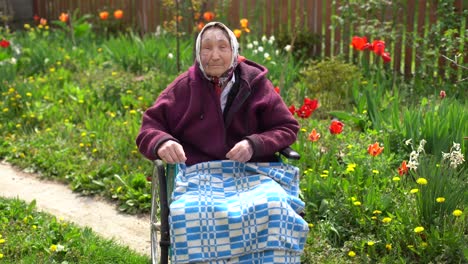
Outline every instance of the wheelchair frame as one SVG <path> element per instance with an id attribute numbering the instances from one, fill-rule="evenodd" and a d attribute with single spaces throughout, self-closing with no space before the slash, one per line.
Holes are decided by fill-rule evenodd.
<path id="1" fill-rule="evenodd" d="M 174 170 L 174 165 L 167 165 L 161 160 L 154 160 L 154 168 L 151 180 L 151 192 L 152 196 L 151 201 L 151 213 L 150 217 L 151 225 L 151 256 L 152 264 L 162 263 L 163 264 L 167 264 L 169 260 L 170 234 L 169 225 L 169 206 L 168 187 L 173 189 L 173 182 L 171 182 L 169 187 L 167 175 L 169 170 Z M 290 147 L 287 147 L 279 152 L 281 156 L 283 156 L 288 159 L 295 160 L 300 160 L 300 155 Z M 158 221 L 158 207 L 160 212 L 160 224 Z M 159 240 L 158 233 L 160 233 L 160 238 Z M 159 255 L 158 253 L 158 249 L 160 249 Z M 168 180 L 175 180 L 173 178 Z M 160 262 L 157 261 L 159 257 Z"/>

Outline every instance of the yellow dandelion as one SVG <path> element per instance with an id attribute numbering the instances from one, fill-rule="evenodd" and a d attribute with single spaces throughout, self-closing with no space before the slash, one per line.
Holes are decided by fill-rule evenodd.
<path id="1" fill-rule="evenodd" d="M 424 231 L 425 230 L 424 227 L 420 226 L 419 226 L 415 228 L 414 229 L 415 234 L 416 233 L 420 233 Z"/>
<path id="2" fill-rule="evenodd" d="M 401 178 L 396 176 L 397 177 L 393 177 L 392 180 L 393 181 L 395 181 L 396 182 L 401 180 Z"/>
<path id="3" fill-rule="evenodd" d="M 310 223 L 308 224 L 309 228 L 313 228 L 314 226 L 314 224 Z"/>
<path id="4" fill-rule="evenodd" d="M 379 174 L 379 171 L 374 169 L 373 171 L 372 169 L 372 173 L 377 174 Z"/>
<path id="5" fill-rule="evenodd" d="M 443 197 L 437 197 L 436 200 L 436 202 L 441 203 L 445 202 L 445 198 Z"/>
<path id="6" fill-rule="evenodd" d="M 392 244 L 386 244 L 386 248 L 387 250 L 391 250 L 392 248 Z"/>
<path id="7" fill-rule="evenodd" d="M 421 185 L 427 185 L 428 182 L 427 181 L 425 178 L 418 178 L 416 182 Z"/>
<path id="8" fill-rule="evenodd" d="M 30 24 L 26 24 L 28 23 L 24 24 L 24 29 L 28 30 L 29 29 L 31 28 Z"/>
<path id="9" fill-rule="evenodd" d="M 54 67 L 50 67 L 52 68 L 49 68 L 49 70 L 51 73 L 55 72 L 55 68 Z"/>
<path id="10" fill-rule="evenodd" d="M 8 91 L 9 94 L 10 92 L 10 94 L 15 92 L 15 89 L 12 87 L 10 87 Z"/>
<path id="11" fill-rule="evenodd" d="M 355 255 L 357 254 L 353 251 L 349 251 L 348 256 L 353 257 L 357 256 Z"/>
<path id="12" fill-rule="evenodd" d="M 132 109 L 132 110 L 129 111 L 130 114 L 136 114 L 137 112 L 137 111 Z"/>
<path id="13" fill-rule="evenodd" d="M 385 223 L 389 223 L 393 220 L 389 217 L 386 217 L 382 219 L 382 222 Z"/>
<path id="14" fill-rule="evenodd" d="M 79 145 L 81 148 L 85 146 L 84 143 L 80 143 Z"/>
<path id="15" fill-rule="evenodd" d="M 0 244 L 1 244 L 5 243 L 5 239 L 0 239 Z"/>
<path id="16" fill-rule="evenodd" d="M 118 73 L 113 71 L 111 74 L 112 76 L 116 76 L 117 74 Z"/>
<path id="17" fill-rule="evenodd" d="M 49 249 L 51 249 L 49 250 L 53 252 L 57 251 L 57 245 L 53 244 L 52 244 Z"/>
<path id="18" fill-rule="evenodd" d="M 32 227 L 33 230 L 36 230 L 37 228 L 36 224 L 35 226 L 34 224 Z"/>
<path id="19" fill-rule="evenodd" d="M 81 137 L 86 137 L 87 133 L 86 132 L 82 132 L 81 135 Z"/>
<path id="20" fill-rule="evenodd" d="M 126 93 L 128 94 L 132 94 L 134 92 L 131 90 L 127 90 Z"/>
<path id="21" fill-rule="evenodd" d="M 368 246 L 372 246 L 376 243 L 373 241 L 368 241 L 367 244 Z"/>
<path id="22" fill-rule="evenodd" d="M 371 219 L 373 220 L 377 220 L 377 217 L 376 216 L 372 216 Z"/>
<path id="23" fill-rule="evenodd" d="M 6 113 L 7 112 L 9 112 L 9 108 L 4 108 L 2 111 Z"/>
<path id="24" fill-rule="evenodd" d="M 94 153 L 96 153 L 98 151 L 95 147 L 92 151 Z"/>
<path id="25" fill-rule="evenodd" d="M 308 131 L 304 128 L 301 128 L 301 132 L 306 132 Z"/>
<path id="26" fill-rule="evenodd" d="M 426 248 L 428 245 L 428 243 L 426 242 L 422 242 L 421 245 L 421 247 Z"/>
<path id="27" fill-rule="evenodd" d="M 349 198 L 352 200 L 350 201 L 354 201 L 353 202 L 357 200 L 357 198 L 353 196 L 354 197 Z"/>
<path id="28" fill-rule="evenodd" d="M 383 213 L 379 210 L 375 210 L 374 209 L 373 214 L 380 214 Z"/>
<path id="29" fill-rule="evenodd" d="M 411 188 L 410 193 L 414 194 L 420 191 L 418 190 L 420 189 L 414 188 L 416 189 L 412 189 Z"/>
<path id="30" fill-rule="evenodd" d="M 4 256 L 1 252 L 0 254 L 0 258 L 1 260 Z"/>
<path id="31" fill-rule="evenodd" d="M 361 202 L 359 201 L 355 201 L 353 204 L 356 206 L 361 206 Z"/>
<path id="32" fill-rule="evenodd" d="M 32 97 L 32 93 L 28 92 L 26 94 L 27 97 Z"/>
<path id="33" fill-rule="evenodd" d="M 458 217 L 462 215 L 463 213 L 464 212 L 458 209 L 457 209 L 455 210 L 454 210 L 452 214 L 456 217 Z"/>
<path id="34" fill-rule="evenodd" d="M 138 101 L 142 101 L 143 99 L 142 95 L 141 97 L 140 95 L 137 99 Z"/>

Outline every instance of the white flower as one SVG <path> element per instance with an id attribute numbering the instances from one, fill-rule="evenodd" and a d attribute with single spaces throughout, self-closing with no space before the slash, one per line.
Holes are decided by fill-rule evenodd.
<path id="1" fill-rule="evenodd" d="M 278 49 L 276 50 L 275 51 L 275 55 L 279 55 L 280 51 Z"/>
<path id="2" fill-rule="evenodd" d="M 453 142 L 453 145 L 450 150 L 450 153 L 446 153 L 442 152 L 442 156 L 444 160 L 447 160 L 447 158 L 450 162 L 450 166 L 453 168 L 457 168 L 459 164 L 460 165 L 465 161 L 464 156 L 461 152 L 460 144 L 458 143 Z"/>
<path id="3" fill-rule="evenodd" d="M 169 53 L 168 56 L 169 59 L 173 59 L 174 55 L 171 53 Z"/>
<path id="4" fill-rule="evenodd" d="M 253 48 L 253 44 L 251 43 L 249 43 L 245 46 L 249 49 L 252 49 Z"/>
<path id="5" fill-rule="evenodd" d="M 427 141 L 423 139 L 420 141 L 420 143 L 418 147 L 418 153 L 422 153 L 421 152 L 425 153 L 424 149 L 424 145 L 425 145 Z"/>
<path id="6" fill-rule="evenodd" d="M 264 52 L 266 53 L 264 53 L 264 58 L 267 59 L 271 59 L 269 53 Z"/>
<path id="7" fill-rule="evenodd" d="M 275 38 L 272 34 L 272 37 L 271 35 L 268 41 L 269 44 L 273 44 L 274 40 L 275 42 Z"/>
<path id="8" fill-rule="evenodd" d="M 405 141 L 405 145 L 410 145 L 412 142 L 412 138 L 409 139 Z"/>
<path id="9" fill-rule="evenodd" d="M 266 42 L 268 40 L 266 36 L 264 34 L 261 39 L 263 41 L 261 42 Z"/>
<path id="10" fill-rule="evenodd" d="M 264 50 L 265 49 L 261 46 L 259 46 L 258 49 L 259 52 L 263 52 Z"/>
<path id="11" fill-rule="evenodd" d="M 10 63 L 12 64 L 16 64 L 17 62 L 16 58 L 12 57 Z"/>
<path id="12" fill-rule="evenodd" d="M 259 44 L 259 42 L 257 41 L 253 41 L 253 45 L 256 46 L 260 45 Z"/>
<path id="13" fill-rule="evenodd" d="M 291 45 L 286 45 L 284 48 L 284 49 L 286 52 L 290 52 L 291 50 Z"/>
<path id="14" fill-rule="evenodd" d="M 254 49 L 256 50 L 253 50 L 253 53 L 256 54 L 258 53 L 258 50 Z"/>

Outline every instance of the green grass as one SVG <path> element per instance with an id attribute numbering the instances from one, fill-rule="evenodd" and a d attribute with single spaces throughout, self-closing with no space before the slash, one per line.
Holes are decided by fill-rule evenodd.
<path id="1" fill-rule="evenodd" d="M 54 216 L 42 212 L 38 212 L 34 201 L 29 204 L 17 199 L 6 199 L 0 197 L 0 257 L 0 263 L 98 263 L 115 263 L 130 264 L 149 263 L 149 258 L 138 254 L 127 247 L 120 246 L 115 241 L 103 239 L 94 233 L 91 229 L 87 228 L 82 229 L 71 223 L 58 219 Z"/>

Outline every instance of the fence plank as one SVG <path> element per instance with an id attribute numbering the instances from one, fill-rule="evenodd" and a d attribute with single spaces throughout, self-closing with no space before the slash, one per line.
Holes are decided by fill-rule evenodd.
<path id="1" fill-rule="evenodd" d="M 332 39 L 330 25 L 331 25 L 332 5 L 332 1 L 325 1 L 325 25 L 321 25 L 323 26 L 322 32 L 324 32 L 325 38 L 324 44 L 325 46 L 324 48 L 325 52 L 324 56 L 329 58 L 332 54 L 331 55 L 332 47 L 331 49 L 332 43 Z"/>
<path id="2" fill-rule="evenodd" d="M 406 77 L 409 77 L 412 73 L 413 49 L 412 47 L 409 43 L 408 37 L 410 36 L 414 36 L 414 22 L 415 24 L 414 14 L 416 9 L 415 6 L 416 4 L 414 0 L 410 0 L 407 5 L 406 8 L 408 15 L 406 16 L 407 36 L 405 40 L 404 66 L 404 73 Z"/>

